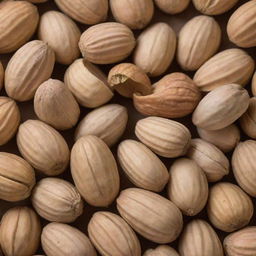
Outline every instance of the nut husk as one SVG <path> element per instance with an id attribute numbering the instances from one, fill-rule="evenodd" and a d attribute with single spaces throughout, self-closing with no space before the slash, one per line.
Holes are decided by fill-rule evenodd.
<path id="1" fill-rule="evenodd" d="M 0 90 L 1 90 L 4 84 L 3 85 L 4 81 L 4 69 L 2 64 L 0 60 Z"/>
<path id="2" fill-rule="evenodd" d="M 116 21 L 117 21 L 126 25 L 132 29 L 141 29 L 148 25 L 152 18 L 154 13 L 154 5 L 153 0 L 110 0 L 110 5 L 111 11 Z"/>
<path id="3" fill-rule="evenodd" d="M 222 14 L 226 12 L 232 8 L 238 1 L 239 0 L 224 0 L 226 1 L 220 0 L 207 0 L 209 1 L 201 0 L 193 0 L 193 3 L 196 9 L 201 12 L 208 15 L 217 15 Z"/>
<path id="4" fill-rule="evenodd" d="M 254 161 L 256 157 L 256 141 L 252 140 L 247 140 L 239 143 L 233 152 L 232 161 L 233 172 L 236 180 L 240 187 L 250 195 L 254 197 L 256 197 L 256 185 L 255 187 L 256 179 L 256 168 L 254 162 Z"/>
<path id="5" fill-rule="evenodd" d="M 183 117 L 191 113 L 195 108 L 199 102 L 201 98 L 201 94 L 199 90 L 192 80 L 186 75 L 182 73 L 171 73 L 173 74 L 166 75 L 155 84 L 154 85 L 154 90 L 152 94 L 144 96 L 138 94 L 134 94 L 133 101 L 134 99 L 134 105 L 137 110 L 144 115 L 148 115 L 157 116 L 168 118 L 176 118 Z"/>
<path id="6" fill-rule="evenodd" d="M 86 30 L 81 36 L 79 43 L 79 47 L 84 59 L 96 64 L 109 64 L 119 62 L 129 56 L 135 46 L 136 42 L 132 31 L 125 25 L 120 23 L 114 22 L 106 22 L 92 26 Z"/>
<path id="7" fill-rule="evenodd" d="M 249 106 L 246 112 L 240 117 L 239 122 L 242 129 L 245 134 L 250 137 L 254 139 L 256 139 L 256 97 L 252 97 L 249 101 Z"/>
<path id="8" fill-rule="evenodd" d="M 74 60 L 78 58 L 80 54 L 78 46 L 78 42 L 81 35 L 81 33 L 78 27 L 75 22 L 67 16 L 60 12 L 54 11 L 48 11 L 41 16 L 38 31 L 38 35 L 39 39 L 45 42 L 55 51 L 56 61 L 62 64 L 67 65 L 71 64 Z"/>
<path id="9" fill-rule="evenodd" d="M 208 184 L 206 176 L 202 169 L 196 164 L 196 162 L 187 158 L 180 158 L 174 162 L 171 166 L 170 171 L 170 177 L 168 187 L 168 196 L 173 203 L 186 215 L 190 216 L 194 216 L 198 214 L 202 210 L 206 204 L 208 197 Z"/>
<path id="10" fill-rule="evenodd" d="M 178 122 L 171 120 L 159 117 L 154 117 L 152 116 L 139 120 L 136 125 L 135 129 L 135 133 L 139 140 L 157 154 L 164 157 L 173 158 L 185 155 L 190 145 L 191 139 L 191 135 L 189 130 L 182 124 Z"/>
<path id="11" fill-rule="evenodd" d="M 16 155 L 8 153 L 0 152 L 0 199 L 12 202 L 23 200 L 29 197 L 32 189 L 36 182 L 34 170 L 24 159 Z"/>
<path id="12" fill-rule="evenodd" d="M 8 96 L 16 100 L 21 101 L 25 101 L 29 100 L 33 98 L 36 91 L 40 84 L 49 79 L 52 73 L 54 66 L 55 62 L 55 58 L 53 50 L 45 43 L 39 40 L 35 40 L 29 42 L 23 46 L 13 55 L 8 64 L 5 73 L 5 88 Z"/>
<path id="13" fill-rule="evenodd" d="M 211 131 L 203 129 L 197 127 L 197 131 L 200 137 L 201 138 L 206 141 L 214 145 L 224 152 L 224 153 L 232 151 L 240 141 L 240 131 L 238 127 L 234 124 L 231 124 L 231 125 L 219 130 Z"/>
<path id="14" fill-rule="evenodd" d="M 115 159 L 112 153 L 106 144 L 99 138 L 95 136 L 91 135 L 87 135 L 80 138 L 74 145 L 71 152 L 71 173 L 75 184 L 78 190 L 85 200 L 90 204 L 94 206 L 107 207 L 113 202 L 119 191 L 120 183 L 119 175 Z"/>
<path id="15" fill-rule="evenodd" d="M 69 129 L 75 126 L 78 121 L 80 114 L 80 109 L 78 104 L 72 94 L 62 81 L 53 79 L 49 79 L 40 85 L 36 92 L 34 100 L 34 108 L 35 112 L 39 119 L 59 130 L 64 130 Z"/>
<path id="16" fill-rule="evenodd" d="M 99 211 L 99 212 L 94 213 L 88 225 L 88 229 L 89 237 L 94 245 L 101 254 L 107 256 L 117 255 L 120 256 L 141 256 L 141 250 L 140 243 L 135 233 L 131 228 L 122 218 L 115 214 L 108 212 Z"/>
<path id="17" fill-rule="evenodd" d="M 82 214 L 83 210 L 83 202 L 81 197 L 79 193 L 75 187 L 71 183 L 59 178 L 44 178 L 37 183 L 33 190 L 31 198 L 32 204 L 37 213 L 42 217 L 47 220 L 52 222 L 56 222 L 69 223 L 74 221 Z"/>
<path id="18" fill-rule="evenodd" d="M 99 23 L 106 20 L 108 11 L 108 0 L 95 0 L 91 1 L 85 0 L 55 0 L 56 5 L 58 6 L 61 11 L 65 13 L 73 19 L 84 24 L 88 24 L 91 25 Z"/>
<path id="19" fill-rule="evenodd" d="M 212 224 L 217 228 L 223 231 L 228 232 L 232 232 L 236 230 L 240 229 L 247 225 L 251 219 L 253 215 L 254 210 L 252 201 L 250 197 L 239 187 L 231 183 L 224 182 L 220 182 L 211 187 L 209 195 L 207 209 L 208 217 Z"/>
<path id="20" fill-rule="evenodd" d="M 110 147 L 116 143 L 120 138 L 124 132 L 127 124 L 128 119 L 128 115 L 127 110 L 125 107 L 118 104 L 109 104 L 104 106 L 103 106 L 96 109 L 87 114 L 80 122 L 77 127 L 75 134 L 75 140 L 77 140 L 83 136 L 90 135 L 95 135 L 101 139 Z"/>
<path id="21" fill-rule="evenodd" d="M 220 27 L 214 18 L 207 16 L 201 15 L 193 18 L 186 23 L 182 28 L 179 33 L 179 37 L 177 51 L 177 59 L 182 69 L 187 70 L 194 71 L 198 69 L 201 65 L 216 53 L 220 45 L 221 39 L 221 31 Z"/>
<path id="22" fill-rule="evenodd" d="M 226 156 L 217 147 L 212 144 L 201 139 L 192 139 L 190 148 L 189 149 L 187 153 L 187 156 L 195 161 L 202 169 L 204 171 L 209 182 L 215 182 L 221 179 L 226 175 L 228 175 L 229 171 L 229 162 Z"/>
<path id="23" fill-rule="evenodd" d="M 22 156 L 36 169 L 40 171 L 46 175 L 53 176 L 57 175 L 61 173 L 67 168 L 69 161 L 70 152 L 67 144 L 65 140 L 60 133 L 50 126 L 38 120 L 28 120 L 19 126 L 17 137 L 17 142 L 18 148 Z"/>
<path id="24" fill-rule="evenodd" d="M 254 0 L 250 0 L 252 1 L 248 1 L 238 8 L 231 16 L 228 22 L 227 27 L 227 31 L 229 39 L 232 42 L 238 46 L 247 48 L 256 46 L 256 32 L 255 28 L 256 18 L 256 1 Z"/>
<path id="25" fill-rule="evenodd" d="M 195 74 L 193 79 L 196 85 L 203 91 L 210 91 L 217 87 L 227 84 L 235 83 L 244 86 L 248 83 L 253 73 L 255 67 L 255 63 L 253 59 L 244 51 L 236 48 L 232 48 L 220 52 L 213 56 L 200 67 Z"/>
<path id="26" fill-rule="evenodd" d="M 33 255 L 37 250 L 39 246 L 40 242 L 41 227 L 39 218 L 33 210 L 27 207 L 15 207 L 10 209 L 6 212 L 2 218 L 1 222 L 0 231 L 0 240 L 1 246 L 3 253 L 7 256 L 12 256 L 16 255 L 23 256 Z"/>
<path id="27" fill-rule="evenodd" d="M 155 3 L 158 8 L 162 11 L 168 14 L 175 14 L 183 12 L 188 6 L 190 2 L 190 0 L 155 0 Z"/>
<path id="28" fill-rule="evenodd" d="M 143 95 L 147 95 L 151 93 L 153 89 L 151 85 L 151 81 L 143 70 L 135 65 L 130 63 L 122 63 L 113 67 L 110 71 L 108 75 L 108 81 L 109 85 L 113 88 L 121 95 L 128 98 L 132 98 L 134 93 L 142 94 Z"/>
<path id="29" fill-rule="evenodd" d="M 227 236 L 224 240 L 223 245 L 227 256 L 243 256 L 256 255 L 255 239 L 256 235 L 256 227 L 254 226 L 250 226 L 233 233 Z"/>
<path id="30" fill-rule="evenodd" d="M 200 219 L 196 219 L 189 222 L 184 229 L 179 241 L 179 250 L 180 256 L 224 256 L 222 245 L 216 233 L 212 227 L 205 221 Z"/>
<path id="31" fill-rule="evenodd" d="M 161 245 L 159 246 L 154 249 L 149 249 L 142 255 L 145 256 L 179 256 L 179 255 L 172 247 L 165 245 Z"/>
<path id="32" fill-rule="evenodd" d="M 215 89 L 206 95 L 200 102 L 194 112 L 192 117 L 192 121 L 195 126 L 208 130 L 218 130 L 226 127 L 230 125 L 238 119 L 247 109 L 249 105 L 249 100 L 250 98 L 248 92 L 239 85 L 237 84 L 228 84 Z"/>
<path id="33" fill-rule="evenodd" d="M 46 225 L 43 229 L 41 237 L 41 241 L 42 247 L 47 256 L 70 256 L 72 252 L 72 256 L 82 256 L 80 255 L 89 256 L 96 256 L 97 254 L 88 237 L 79 230 L 69 225 L 60 223 L 53 222 Z"/>
<path id="34" fill-rule="evenodd" d="M 39 15 L 38 12 L 37 7 L 30 3 L 26 1 L 5 1 L 0 3 L 0 25 L 1 23 L 0 32 L 0 54 L 9 53 L 14 51 L 21 47 L 25 43 L 29 40 L 36 30 L 39 19 Z"/>
<path id="35" fill-rule="evenodd" d="M 133 229 L 141 235 L 147 239 L 160 244 L 169 243 L 175 240 L 179 235 L 182 229 L 183 224 L 182 215 L 180 211 L 172 202 L 165 198 L 157 194 L 143 189 L 135 188 L 129 188 L 124 190 L 123 190 L 117 199 L 117 208 L 120 214 Z"/>
<path id="36" fill-rule="evenodd" d="M 143 144 L 134 140 L 124 140 L 119 144 L 117 153 L 119 162 L 126 175 L 127 175 L 130 181 L 138 187 L 153 191 L 158 192 L 162 191 L 167 183 L 169 178 L 168 172 L 165 166 L 159 158 L 148 148 Z"/>
<path id="37" fill-rule="evenodd" d="M 75 97 L 79 104 L 85 107 L 92 108 L 98 107 L 108 102 L 113 96 L 113 94 L 107 83 L 107 78 L 103 72 L 96 66 L 82 59 L 78 59 L 70 65 L 68 69 L 66 70 L 64 80 L 65 84 L 69 89 Z"/>
<path id="38" fill-rule="evenodd" d="M 137 40 L 137 46 L 135 49 L 133 57 L 134 63 L 143 70 L 151 77 L 158 76 L 162 74 L 167 70 L 171 63 L 174 57 L 176 48 L 176 35 L 173 29 L 167 24 L 162 22 L 159 22 L 152 25 L 143 31 L 139 36 Z M 157 38 L 159 40 L 154 40 Z"/>
<path id="39" fill-rule="evenodd" d="M 18 128 L 20 121 L 20 111 L 15 101 L 10 98 L 6 97 L 0 97 L 0 124 L 1 122 L 0 131 L 0 145 L 3 145 L 7 143 L 15 134 Z"/>

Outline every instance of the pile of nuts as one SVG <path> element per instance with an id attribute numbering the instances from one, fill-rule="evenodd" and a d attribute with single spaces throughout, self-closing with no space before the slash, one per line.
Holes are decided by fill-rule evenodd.
<path id="1" fill-rule="evenodd" d="M 253 215 L 256 204 L 256 85 L 255 60 L 244 48 L 256 47 L 256 0 L 243 1 L 231 0 L 38 0 L 19 1 L 6 0 L 0 2 L 0 58 L 5 59 L 4 65 L 0 64 L 0 84 L 1 92 L 0 107 L 0 199 L 11 203 L 7 210 L 0 205 L 0 209 L 3 214 L 0 227 L 0 247 L 4 256 L 32 256 L 39 253 L 49 256 L 108 256 L 250 256 L 256 256 L 256 225 Z M 198 15 L 192 18 L 176 33 L 169 23 L 151 21 L 155 12 L 164 11 L 166 18 L 182 12 L 189 7 L 197 9 Z M 132 136 L 122 140 L 123 134 L 127 131 L 128 111 L 125 106 L 115 103 L 115 94 L 124 101 L 130 101 L 141 115 L 133 129 L 137 139 Z M 30 112 L 34 112 L 38 119 L 33 120 L 23 116 L 21 111 L 26 101 L 32 101 Z M 230 11 L 227 27 L 220 27 L 214 16 Z M 219 50 L 225 32 L 234 46 L 229 49 Z M 182 72 L 168 72 L 175 58 Z M 11 153 L 4 151 L 13 140 L 17 144 L 17 150 Z M 83 215 L 93 213 L 88 222 L 83 222 Z M 64 80 L 52 79 L 61 71 Z M 153 242 L 149 248 L 143 244 L 146 240 Z M 72 142 L 68 136 L 66 130 L 72 131 Z M 243 88 L 251 82 L 251 91 Z M 87 115 L 81 116 L 83 109 L 87 109 Z M 165 159 L 173 159 L 167 167 Z M 194 126 L 197 130 L 197 137 L 192 131 Z M 203 208 L 207 216 L 201 218 Z M 190 120 L 189 125 L 184 125 L 184 120 Z M 84 227 L 77 227 L 78 220 Z M 65 174 L 71 172 L 72 178 Z M 85 23 L 86 29 L 81 31 Z"/>

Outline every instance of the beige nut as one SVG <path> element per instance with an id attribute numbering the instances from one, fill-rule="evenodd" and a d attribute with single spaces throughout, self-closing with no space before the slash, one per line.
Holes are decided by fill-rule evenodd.
<path id="1" fill-rule="evenodd" d="M 208 217 L 212 224 L 217 228 L 223 231 L 228 232 L 232 232 L 236 230 L 240 229 L 247 225 L 251 219 L 253 215 L 253 204 L 251 198 L 244 192 L 238 186 L 231 183 L 221 182 L 214 185 L 210 190 L 207 208 Z"/>
<path id="2" fill-rule="evenodd" d="M 135 65 L 130 63 L 122 63 L 113 67 L 110 71 L 108 75 L 108 82 L 111 88 L 113 88 L 121 95 L 125 97 L 132 98 L 134 93 L 142 94 L 143 95 L 147 95 L 151 93 L 153 89 L 151 85 L 151 81 L 143 70 Z"/>
<path id="3" fill-rule="evenodd" d="M 39 40 L 35 40 L 29 42 L 23 46 L 13 55 L 8 64 L 5 73 L 5 88 L 8 96 L 18 101 L 24 101 L 31 100 L 40 84 L 49 79 L 52 73 L 54 66 L 55 62 L 55 58 L 53 50 L 45 43 Z"/>
<path id="4" fill-rule="evenodd" d="M 0 145 L 3 145 L 7 143 L 15 134 L 18 128 L 20 121 L 20 111 L 15 101 L 10 98 L 6 97 L 0 97 L 0 124 L 1 122 L 0 131 Z"/>
<path id="5" fill-rule="evenodd" d="M 142 255 L 145 256 L 179 256 L 179 255 L 172 247 L 165 245 L 161 245 L 159 246 L 154 249 L 149 249 Z"/>
<path id="6" fill-rule="evenodd" d="M 79 104 L 85 107 L 92 108 L 98 107 L 108 102 L 113 96 L 113 94 L 107 83 L 107 78 L 103 72 L 96 66 L 82 59 L 78 59 L 70 65 L 68 69 L 66 70 L 64 80 L 65 84 L 69 89 L 75 97 Z"/>
<path id="7" fill-rule="evenodd" d="M 134 230 L 147 239 L 160 244 L 169 243 L 175 240 L 179 235 L 182 229 L 183 224 L 182 215 L 180 211 L 172 202 L 161 196 L 157 194 L 143 189 L 133 188 L 128 188 L 130 189 L 123 190 L 117 199 L 117 208 L 120 214 L 131 226 Z"/>
<path id="8" fill-rule="evenodd" d="M 108 0 L 95 0 L 91 1 L 85 0 L 55 0 L 55 2 L 59 8 L 61 10 L 69 16 L 75 20 L 82 23 L 91 25 L 99 23 L 105 21 L 107 17 L 108 9 Z"/>
<path id="9" fill-rule="evenodd" d="M 81 197 L 79 193 L 75 187 L 70 183 L 62 179 L 56 178 L 44 178 L 37 183 L 33 190 L 31 198 L 32 204 L 37 213 L 42 217 L 47 220 L 52 222 L 56 222 L 69 223 L 75 221 L 83 212 L 83 202 Z"/>
<path id="10" fill-rule="evenodd" d="M 171 120 L 159 117 L 154 117 L 152 116 L 139 120 L 136 125 L 135 130 L 136 135 L 142 143 L 149 147 L 152 151 L 161 156 L 165 157 L 172 158 L 185 155 L 189 147 L 190 147 L 191 137 L 190 131 L 182 124 L 178 122 Z"/>
<path id="11" fill-rule="evenodd" d="M 85 200 L 90 204 L 94 206 L 107 207 L 113 202 L 119 191 L 120 183 L 119 175 L 115 159 L 112 153 L 106 144 L 99 138 L 95 136 L 91 135 L 86 135 L 88 136 L 81 137 L 74 145 L 71 152 L 71 173 L 75 184 L 78 190 Z"/>
<path id="12" fill-rule="evenodd" d="M 33 255 L 37 250 L 40 244 L 41 227 L 39 218 L 33 210 L 27 207 L 15 207 L 10 209 L 6 212 L 2 218 L 1 222 L 0 231 L 0 238 L 1 248 L 5 256 L 12 256 L 16 255 L 23 256 Z"/>
<path id="13" fill-rule="evenodd" d="M 114 22 L 106 22 L 92 26 L 86 30 L 81 36 L 79 43 L 79 47 L 84 59 L 96 64 L 109 64 L 119 62 L 129 56 L 135 46 L 136 42 L 132 31 L 125 25 L 120 23 Z"/>
<path id="14" fill-rule="evenodd" d="M 62 64 L 67 65 L 71 64 L 74 60 L 78 58 L 80 54 L 78 46 L 78 42 L 81 35 L 81 33 L 76 23 L 67 16 L 60 12 L 54 11 L 48 11 L 41 16 L 38 31 L 38 35 L 39 39 L 47 43 L 55 51 L 56 61 Z"/>
<path id="15" fill-rule="evenodd" d="M 220 52 L 213 56 L 200 67 L 195 74 L 193 79 L 196 85 L 203 91 L 210 91 L 216 88 L 224 85 L 233 83 L 238 84 L 242 86 L 246 85 L 250 79 L 253 73 L 255 67 L 255 63 L 253 59 L 244 51 L 236 48 L 232 48 Z"/>
<path id="16" fill-rule="evenodd" d="M 253 96 L 256 96 L 256 72 L 255 72 L 252 79 L 251 88 Z"/>
<path id="17" fill-rule="evenodd" d="M 117 21 L 126 25 L 132 29 L 143 29 L 151 20 L 153 16 L 154 12 L 154 5 L 153 0 L 110 0 L 110 5 L 111 11 L 116 21 Z"/>
<path id="18" fill-rule="evenodd" d="M 161 22 L 152 25 L 143 31 L 139 36 L 137 40 L 137 45 L 135 49 L 133 57 L 134 63 L 150 76 L 158 76 L 164 73 L 168 68 L 172 62 L 175 54 L 176 46 L 176 35 L 174 31 L 168 24 Z M 159 40 L 154 40 L 157 38 Z"/>
<path id="19" fill-rule="evenodd" d="M 0 32 L 0 54 L 12 52 L 16 50 L 29 40 L 36 30 L 39 19 L 39 15 L 38 12 L 37 7 L 30 3 L 26 1 L 5 1 L 0 3 L 0 25 L 1 23 Z"/>
<path id="20" fill-rule="evenodd" d="M 168 14 L 175 14 L 183 12 L 188 6 L 190 2 L 190 0 L 155 0 L 155 3 L 160 10 Z"/>
<path id="21" fill-rule="evenodd" d="M 119 144 L 117 153 L 119 162 L 122 168 L 129 179 L 132 183 L 141 188 L 147 189 L 152 191 L 159 192 L 163 190 L 168 181 L 169 177 L 168 171 L 165 166 L 159 158 L 148 148 L 143 144 L 134 140 L 124 140 Z"/>
<path id="22" fill-rule="evenodd" d="M 67 168 L 69 161 L 70 152 L 67 144 L 65 140 L 60 133 L 50 126 L 38 120 L 28 120 L 19 126 L 17 137 L 17 144 L 20 152 L 25 159 L 36 169 L 40 171 L 46 175 L 53 176 L 57 175 L 61 173 Z"/>
<path id="23" fill-rule="evenodd" d="M 117 215 L 110 212 L 102 211 L 97 211 L 92 217 L 88 225 L 88 229 L 89 237 L 93 244 L 102 255 L 111 256 L 111 255 L 126 256 L 141 256 L 141 248 L 140 243 L 135 233 L 131 228 L 122 218 Z"/>
<path id="24" fill-rule="evenodd" d="M 1 90 L 4 84 L 4 70 L 1 60 L 0 62 L 0 90 Z"/>
<path id="25" fill-rule="evenodd" d="M 35 112 L 39 119 L 59 130 L 64 130 L 69 129 L 75 126 L 78 121 L 80 114 L 80 109 L 78 104 L 72 94 L 62 81 L 53 79 L 49 79 L 40 85 L 36 92 L 34 100 L 34 108 Z"/>

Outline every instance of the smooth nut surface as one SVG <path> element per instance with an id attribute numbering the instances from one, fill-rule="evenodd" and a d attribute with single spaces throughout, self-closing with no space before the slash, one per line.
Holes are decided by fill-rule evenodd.
<path id="1" fill-rule="evenodd" d="M 190 0 L 155 0 L 155 3 L 158 8 L 162 11 L 168 14 L 176 14 L 181 12 L 185 10 L 188 6 L 190 2 Z"/>

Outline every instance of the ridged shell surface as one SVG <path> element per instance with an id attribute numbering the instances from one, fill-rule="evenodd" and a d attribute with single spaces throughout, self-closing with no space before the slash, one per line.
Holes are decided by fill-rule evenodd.
<path id="1" fill-rule="evenodd" d="M 159 246 L 154 249 L 149 249 L 142 255 L 145 256 L 179 256 L 179 255 L 176 250 L 169 246 L 165 245 L 161 245 Z"/>

